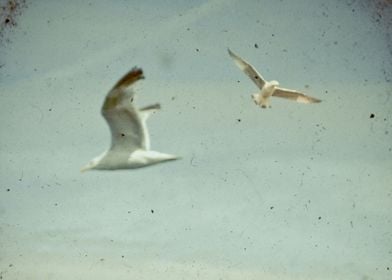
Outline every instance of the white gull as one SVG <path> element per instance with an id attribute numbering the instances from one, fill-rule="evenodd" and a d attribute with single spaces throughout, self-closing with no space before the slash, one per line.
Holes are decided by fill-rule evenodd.
<path id="1" fill-rule="evenodd" d="M 270 97 L 273 96 L 279 97 L 295 101 L 301 103 L 309 104 L 310 103 L 318 103 L 322 101 L 318 99 L 306 95 L 298 91 L 284 88 L 278 87 L 279 83 L 274 80 L 270 81 L 266 81 L 262 76 L 253 66 L 237 55 L 233 53 L 229 48 L 228 50 L 229 54 L 234 60 L 237 66 L 259 87 L 260 91 L 259 93 L 252 94 L 252 97 L 255 103 L 263 108 L 270 107 Z"/>
<path id="2" fill-rule="evenodd" d="M 85 166 L 81 170 L 82 172 L 93 169 L 102 170 L 131 169 L 143 167 L 164 162 L 178 159 L 177 156 L 162 153 L 150 150 L 150 142 L 149 135 L 146 124 L 146 120 L 151 114 L 160 109 L 160 105 L 158 103 L 139 109 L 136 108 L 133 103 L 135 94 L 130 86 L 137 81 L 144 78 L 142 69 L 138 68 L 134 68 L 119 80 L 106 96 L 101 112 L 108 124 L 111 132 L 111 145 L 110 149 L 99 156 L 93 159 Z"/>

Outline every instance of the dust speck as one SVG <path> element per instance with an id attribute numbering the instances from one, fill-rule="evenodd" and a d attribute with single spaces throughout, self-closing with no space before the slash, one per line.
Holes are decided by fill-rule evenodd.
<path id="1" fill-rule="evenodd" d="M 0 11 L 1 9 L 0 18 L 0 39 L 5 39 L 4 42 L 9 42 L 9 38 L 3 38 L 6 37 L 6 32 L 9 32 L 13 28 L 17 26 L 17 21 L 19 16 L 21 16 L 23 11 L 27 6 L 26 0 L 10 0 L 8 1 L 2 1 L 0 5 Z"/>

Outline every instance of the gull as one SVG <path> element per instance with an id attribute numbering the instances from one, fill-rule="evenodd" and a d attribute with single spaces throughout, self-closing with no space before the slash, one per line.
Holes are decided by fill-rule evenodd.
<path id="1" fill-rule="evenodd" d="M 270 107 L 270 97 L 273 96 L 279 97 L 295 101 L 301 103 L 309 104 L 310 103 L 318 103 L 322 101 L 318 99 L 306 95 L 298 91 L 279 87 L 279 83 L 274 80 L 270 81 L 266 81 L 262 76 L 253 66 L 237 55 L 233 53 L 229 48 L 228 50 L 229 55 L 233 58 L 235 63 L 258 87 L 261 91 L 258 93 L 252 94 L 252 98 L 257 105 L 263 108 Z"/>
<path id="2" fill-rule="evenodd" d="M 101 110 L 102 114 L 109 126 L 111 133 L 111 146 L 109 150 L 91 160 L 88 164 L 81 169 L 82 172 L 93 169 L 100 170 L 132 169 L 139 168 L 168 161 L 179 159 L 177 156 L 162 153 L 150 150 L 150 139 L 146 124 L 147 118 L 153 113 L 160 109 L 160 104 L 157 103 L 138 109 L 133 104 L 135 93 L 130 86 L 137 81 L 144 78 L 142 69 L 135 67 L 119 80 L 109 92 L 106 97 Z"/>

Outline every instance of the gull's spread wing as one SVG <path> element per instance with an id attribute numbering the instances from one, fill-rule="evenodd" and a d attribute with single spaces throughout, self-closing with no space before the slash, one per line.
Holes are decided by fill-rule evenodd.
<path id="1" fill-rule="evenodd" d="M 274 96 L 288 99 L 301 103 L 309 104 L 310 103 L 318 103 L 322 101 L 318 99 L 313 97 L 308 96 L 300 92 L 293 90 L 277 87 L 276 87 L 272 95 Z"/>
<path id="2" fill-rule="evenodd" d="M 230 56 L 234 59 L 234 61 L 239 68 L 260 88 L 258 89 L 262 89 L 265 83 L 265 81 L 261 74 L 257 72 L 257 71 L 253 66 L 237 55 L 233 53 L 229 48 L 228 52 Z"/>
<path id="3" fill-rule="evenodd" d="M 127 152 L 131 153 L 138 149 L 146 149 L 146 134 L 148 139 L 145 122 L 141 117 L 139 111 L 132 103 L 135 94 L 131 88 L 127 88 L 137 81 L 144 78 L 142 69 L 138 68 L 134 68 L 119 80 L 107 95 L 101 110 L 103 116 L 106 120 L 110 129 L 112 137 L 111 150 L 121 152 Z"/>

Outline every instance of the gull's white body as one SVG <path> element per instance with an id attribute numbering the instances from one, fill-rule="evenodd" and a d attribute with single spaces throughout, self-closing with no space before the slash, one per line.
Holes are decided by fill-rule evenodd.
<path id="1" fill-rule="evenodd" d="M 144 78 L 143 73 L 141 69 L 134 68 L 121 79 L 117 83 L 107 95 L 101 110 L 102 115 L 106 120 L 110 128 L 112 141 L 110 149 L 99 156 L 91 160 L 81 171 L 93 169 L 102 170 L 131 169 L 143 167 L 167 161 L 178 159 L 178 157 L 150 150 L 150 142 L 149 135 L 146 123 L 147 118 L 154 112 L 160 109 L 160 104 L 154 104 L 140 109 L 134 108 L 133 101 L 135 93 L 129 86 L 138 80 Z"/>
<path id="2" fill-rule="evenodd" d="M 259 93 L 252 94 L 252 98 L 257 105 L 263 108 L 270 107 L 270 97 L 273 96 L 289 99 L 301 103 L 309 104 L 310 103 L 317 103 L 321 102 L 321 100 L 306 95 L 298 91 L 294 90 L 287 89 L 279 87 L 279 83 L 275 80 L 271 81 L 266 81 L 262 76 L 253 66 L 237 55 L 233 53 L 229 48 L 228 50 L 229 54 L 234 60 L 237 66 L 259 87 L 260 91 Z"/>

